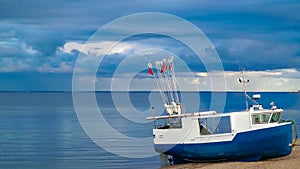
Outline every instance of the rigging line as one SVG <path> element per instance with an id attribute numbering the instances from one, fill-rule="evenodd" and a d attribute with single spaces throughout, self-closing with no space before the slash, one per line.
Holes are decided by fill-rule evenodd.
<path id="1" fill-rule="evenodd" d="M 176 87 L 175 78 L 174 69 L 170 67 L 171 66 L 173 65 L 173 60 L 169 63 L 169 68 L 168 72 L 169 70 L 170 80 L 170 84 L 172 87 L 172 94 L 176 103 L 180 103 L 178 101 L 177 89 Z"/>
<path id="2" fill-rule="evenodd" d="M 158 88 L 160 94 L 163 102 L 166 102 L 167 101 L 162 92 L 161 87 L 159 84 L 159 82 L 158 82 L 156 77 L 156 73 L 152 70 L 153 72 L 153 77 L 155 81 Z M 148 66 L 149 68 L 153 69 L 152 63 L 149 61 L 148 62 Z"/>
<path id="3" fill-rule="evenodd" d="M 160 84 L 159 86 L 159 83 L 156 77 L 153 78 L 155 79 L 157 85 L 162 99 L 164 103 L 168 102 L 168 100 L 165 96 L 163 92 L 163 89 L 160 88 L 162 88 Z M 155 72 L 154 75 L 155 76 Z"/>
<path id="4" fill-rule="evenodd" d="M 166 88 L 163 77 L 159 70 L 160 70 L 161 63 L 162 62 L 158 61 L 156 62 L 155 63 L 155 67 L 156 65 L 157 72 L 159 79 L 160 85 L 162 90 L 161 90 L 163 94 L 166 99 L 166 103 L 169 103 L 170 100 L 166 92 Z"/>
<path id="5" fill-rule="evenodd" d="M 176 84 L 174 82 L 174 77 L 173 72 L 170 72 L 170 82 L 169 82 L 171 87 L 171 91 L 175 102 L 178 103 L 178 98 L 176 92 Z"/>
<path id="6" fill-rule="evenodd" d="M 156 83 L 160 91 L 161 96 L 164 102 L 169 104 L 172 102 L 180 103 L 179 102 L 179 97 L 178 97 L 176 81 L 175 76 L 173 64 L 173 56 L 172 56 L 168 59 L 164 59 L 153 62 L 156 69 L 153 76 L 154 76 Z M 149 61 L 147 62 L 149 62 L 148 66 L 152 68 L 151 62 Z"/>
<path id="7" fill-rule="evenodd" d="M 177 104 L 178 103 L 180 103 L 177 91 L 177 86 L 175 76 L 175 69 L 173 65 L 173 59 L 171 63 L 172 67 L 171 69 L 173 69 L 169 71 L 172 71 L 172 80 L 174 91 L 173 89 L 175 96 Z"/>
<path id="8" fill-rule="evenodd" d="M 174 86 L 172 82 L 173 82 L 172 73 L 172 72 L 169 68 L 170 64 L 169 59 L 167 65 L 167 70 L 166 71 L 168 75 L 168 81 L 170 88 L 170 92 L 172 96 L 172 100 L 173 102 L 177 102 L 175 97 L 174 90 Z"/>
<path id="9" fill-rule="evenodd" d="M 166 104 L 167 103 L 170 102 L 167 100 L 169 100 L 165 93 L 165 87 L 162 81 L 162 76 L 158 73 L 157 72 L 160 89 L 160 93 L 161 92 L 164 98 Z"/>
<path id="10" fill-rule="evenodd" d="M 164 58 L 164 61 L 163 59 L 160 63 L 162 64 L 159 65 L 160 69 L 160 72 L 159 72 L 162 78 L 162 82 L 165 88 L 165 93 L 169 99 L 170 102 L 174 101 L 173 100 L 172 95 L 170 93 L 170 85 L 168 79 L 168 75 L 166 74 L 165 65 Z"/>
<path id="11" fill-rule="evenodd" d="M 171 74 L 171 72 L 169 72 L 170 76 L 169 74 L 169 82 L 171 87 L 171 91 L 170 92 L 172 93 L 173 99 L 174 102 L 178 103 L 176 97 L 175 90 L 175 86 L 173 84 L 173 78 Z"/>
<path id="12" fill-rule="evenodd" d="M 174 102 L 174 97 L 172 93 L 172 87 L 170 81 L 170 74 L 168 72 L 168 64 L 166 59 L 164 59 L 163 62 L 164 67 L 164 71 L 162 72 L 165 76 L 164 75 L 165 79 L 165 82 L 168 88 L 168 95 L 170 96 L 171 102 Z"/>
<path id="13" fill-rule="evenodd" d="M 172 102 L 174 102 L 174 97 L 172 93 L 172 86 L 170 82 L 170 77 L 167 71 L 162 72 L 164 73 L 165 77 L 166 77 L 165 82 L 167 85 L 168 89 L 168 93 L 170 96 Z"/>
<path id="14" fill-rule="evenodd" d="M 175 92 L 174 94 L 175 88 L 175 86 L 173 84 L 173 78 L 172 74 L 173 74 L 171 67 L 172 66 L 173 56 L 172 56 L 168 59 L 163 60 L 166 62 L 164 62 L 165 66 L 165 71 L 164 71 L 167 76 L 166 75 L 167 79 L 167 83 L 169 88 L 169 93 L 171 97 L 172 101 L 173 102 L 177 102 Z"/>

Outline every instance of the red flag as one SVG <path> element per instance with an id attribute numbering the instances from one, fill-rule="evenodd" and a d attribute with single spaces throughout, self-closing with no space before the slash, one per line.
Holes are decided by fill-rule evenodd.
<path id="1" fill-rule="evenodd" d="M 152 75 L 154 75 L 152 68 L 149 68 L 148 73 Z"/>
<path id="2" fill-rule="evenodd" d="M 163 73 L 165 69 L 165 64 L 163 64 L 161 68 L 160 73 Z"/>

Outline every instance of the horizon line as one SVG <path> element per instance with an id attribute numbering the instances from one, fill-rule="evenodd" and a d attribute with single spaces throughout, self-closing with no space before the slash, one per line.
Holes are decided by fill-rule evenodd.
<path id="1" fill-rule="evenodd" d="M 100 92 L 98 93 L 105 92 L 143 92 L 153 92 L 158 93 L 161 91 L 155 90 L 156 91 L 144 90 L 115 90 L 113 91 L 109 90 L 105 90 L 87 91 L 75 91 L 69 90 L 71 91 L 53 90 L 36 90 L 28 91 L 22 90 L 8 91 L 0 90 L 0 93 L 44 93 L 75 93 L 94 92 Z M 193 90 L 185 90 L 181 91 L 174 91 L 177 92 L 207 92 L 226 93 L 241 93 L 245 92 L 241 90 L 231 90 L 225 91 L 217 90 L 213 91 L 209 90 L 197 90 L 199 91 Z M 246 92 L 255 93 L 260 93 L 258 92 L 267 93 L 300 93 L 300 90 L 296 91 L 253 91 L 251 90 Z"/>

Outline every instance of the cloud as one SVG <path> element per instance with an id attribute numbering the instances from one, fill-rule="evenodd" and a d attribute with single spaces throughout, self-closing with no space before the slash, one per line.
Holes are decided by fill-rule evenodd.
<path id="1" fill-rule="evenodd" d="M 206 72 L 195 72 L 195 74 L 194 72 L 195 76 L 200 77 L 207 77 L 208 75 L 208 73 Z"/>
<path id="2" fill-rule="evenodd" d="M 87 43 L 73 42 L 69 42 L 65 43 L 63 47 L 58 48 L 61 52 L 70 53 L 71 53 L 75 50 L 81 52 L 82 55 L 109 55 L 118 53 L 123 54 L 127 52 L 129 50 L 131 50 L 135 48 L 134 44 L 126 43 L 120 43 L 112 41 L 104 41 L 102 42 L 91 42 Z M 107 50 L 110 49 L 112 50 Z"/>
<path id="3" fill-rule="evenodd" d="M 130 73 L 118 74 L 112 78 L 99 76 L 95 77 L 90 75 L 83 74 L 79 76 L 80 80 L 78 86 L 82 86 L 81 90 L 87 90 L 91 83 L 95 85 L 96 90 L 101 91 L 105 91 L 109 90 L 116 91 L 148 91 L 159 90 L 155 81 L 151 75 L 142 73 L 139 74 L 144 74 L 142 78 Z M 178 90 L 183 91 L 243 91 L 243 86 L 239 83 L 237 79 L 241 76 L 240 72 L 230 71 L 223 72 L 211 72 L 209 76 L 199 76 L 206 72 L 197 72 L 193 74 L 196 76 L 183 76 L 183 73 L 180 75 L 177 74 L 176 80 L 178 84 Z M 270 71 L 255 71 L 245 72 L 245 77 L 250 79 L 250 83 L 247 83 L 246 88 L 249 91 L 255 92 L 264 91 L 269 91 L 271 92 L 278 91 L 282 92 L 297 91 L 299 90 L 299 83 L 300 71 L 295 69 L 281 69 L 283 70 Z M 224 85 L 219 83 L 222 79 L 226 81 L 225 87 Z"/>
<path id="4" fill-rule="evenodd" d="M 67 62 L 60 62 L 59 65 L 55 66 L 52 66 L 51 63 L 46 63 L 36 69 L 37 72 L 50 73 L 72 73 L 73 71 L 73 65 Z"/>
<path id="5" fill-rule="evenodd" d="M 250 83 L 246 85 L 249 91 L 286 91 L 284 92 L 291 91 L 298 91 L 299 89 L 299 85 L 298 85 L 300 81 L 299 76 L 300 78 L 300 71 L 296 69 L 276 69 L 278 70 L 256 71 L 246 71 L 244 74 L 246 78 L 250 79 Z M 241 76 L 240 72 L 232 72 L 228 71 L 230 72 L 225 72 L 226 81 L 227 85 L 227 90 L 230 91 L 242 91 L 242 86 L 238 83 L 237 79 Z"/>
<path id="6" fill-rule="evenodd" d="M 142 71 L 150 56 L 158 55 L 163 56 L 174 54 L 180 59 L 176 64 L 183 62 L 195 73 L 195 78 L 189 74 L 187 80 L 199 86 L 204 82 L 209 86 L 209 81 L 202 81 L 208 78 L 219 78 L 221 72 L 210 72 L 210 77 L 206 72 L 205 66 L 191 50 L 183 44 L 171 38 L 152 34 L 135 36 L 127 39 L 119 44 L 109 51 L 103 50 L 117 43 L 111 40 L 90 43 L 84 46 L 86 40 L 101 27 L 117 18 L 138 12 L 156 11 L 170 13 L 186 19 L 197 26 L 205 33 L 215 46 L 226 72 L 225 77 L 230 78 L 238 76 L 239 64 L 247 68 L 247 75 L 257 78 L 266 78 L 261 83 L 270 80 L 278 86 L 287 85 L 291 91 L 297 87 L 295 81 L 300 78 L 298 72 L 300 68 L 299 50 L 300 46 L 300 18 L 299 11 L 300 3 L 295 1 L 239 1 L 235 0 L 230 3 L 223 3 L 223 1 L 201 1 L 193 0 L 188 3 L 183 3 L 179 1 L 160 1 L 156 0 L 145 3 L 135 0 L 128 2 L 105 1 L 101 3 L 95 0 L 89 1 L 81 1 L 57 0 L 45 2 L 34 0 L 23 1 L 3 0 L 0 4 L 0 72 L 12 73 L 17 72 L 62 73 L 72 73 L 79 52 L 86 57 L 82 61 L 85 66 L 82 71 L 87 71 L 92 67 L 97 66 L 94 59 L 87 56 L 96 54 L 106 55 L 97 72 L 98 78 L 111 78 L 114 72 L 118 70 L 119 64 L 123 63 L 130 57 L 136 59 L 122 69 L 130 73 L 137 67 Z M 119 27 L 109 31 L 107 35 L 111 33 L 121 34 L 129 30 L 140 29 L 139 24 L 129 27 Z M 177 70 L 179 78 L 187 72 L 180 64 Z M 177 30 L 185 36 L 191 36 L 187 30 L 182 30 L 179 24 Z M 271 84 L 266 83 L 263 89 L 271 89 Z M 145 78 L 141 74 L 140 79 Z M 154 25 L 152 29 L 157 29 Z"/>
<path id="7" fill-rule="evenodd" d="M 238 63 L 239 64 L 252 70 L 265 70 L 272 69 L 295 68 L 299 68 L 300 63 L 295 54 L 299 47 L 297 43 L 292 44 L 288 43 L 284 43 L 276 42 L 276 39 L 272 42 L 266 42 L 262 39 L 253 40 L 250 38 L 248 39 L 228 39 L 219 41 L 220 45 L 217 46 L 217 50 L 224 64 L 225 69 L 238 68 Z M 270 39 L 273 37 L 265 36 L 264 39 Z M 273 36 L 277 36 L 275 32 Z"/>
<path id="8" fill-rule="evenodd" d="M 280 77 L 296 78 L 300 76 L 299 70 L 293 68 L 291 69 L 277 69 L 273 70 L 257 71 L 244 71 L 244 76 L 255 78 L 260 77 L 275 77 L 273 78 Z M 230 71 L 226 71 L 225 76 L 226 77 L 233 77 L 242 76 L 241 73 L 241 72 Z M 215 72 L 211 73 L 214 74 L 216 76 L 220 76 L 220 73 L 222 72 Z"/>

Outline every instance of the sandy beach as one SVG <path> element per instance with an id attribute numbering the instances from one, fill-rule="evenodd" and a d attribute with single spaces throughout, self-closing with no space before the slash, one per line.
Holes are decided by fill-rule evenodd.
<path id="1" fill-rule="evenodd" d="M 292 153 L 289 155 L 284 157 L 271 159 L 262 161 L 252 162 L 227 162 L 207 163 L 195 163 L 181 164 L 165 167 L 162 169 L 191 169 L 189 168 L 198 169 L 216 169 L 214 168 L 223 169 L 255 169 L 259 168 L 268 169 L 283 169 L 287 168 L 292 169 L 299 169 L 300 167 L 300 140 L 297 140 L 297 142 L 293 148 Z"/>

